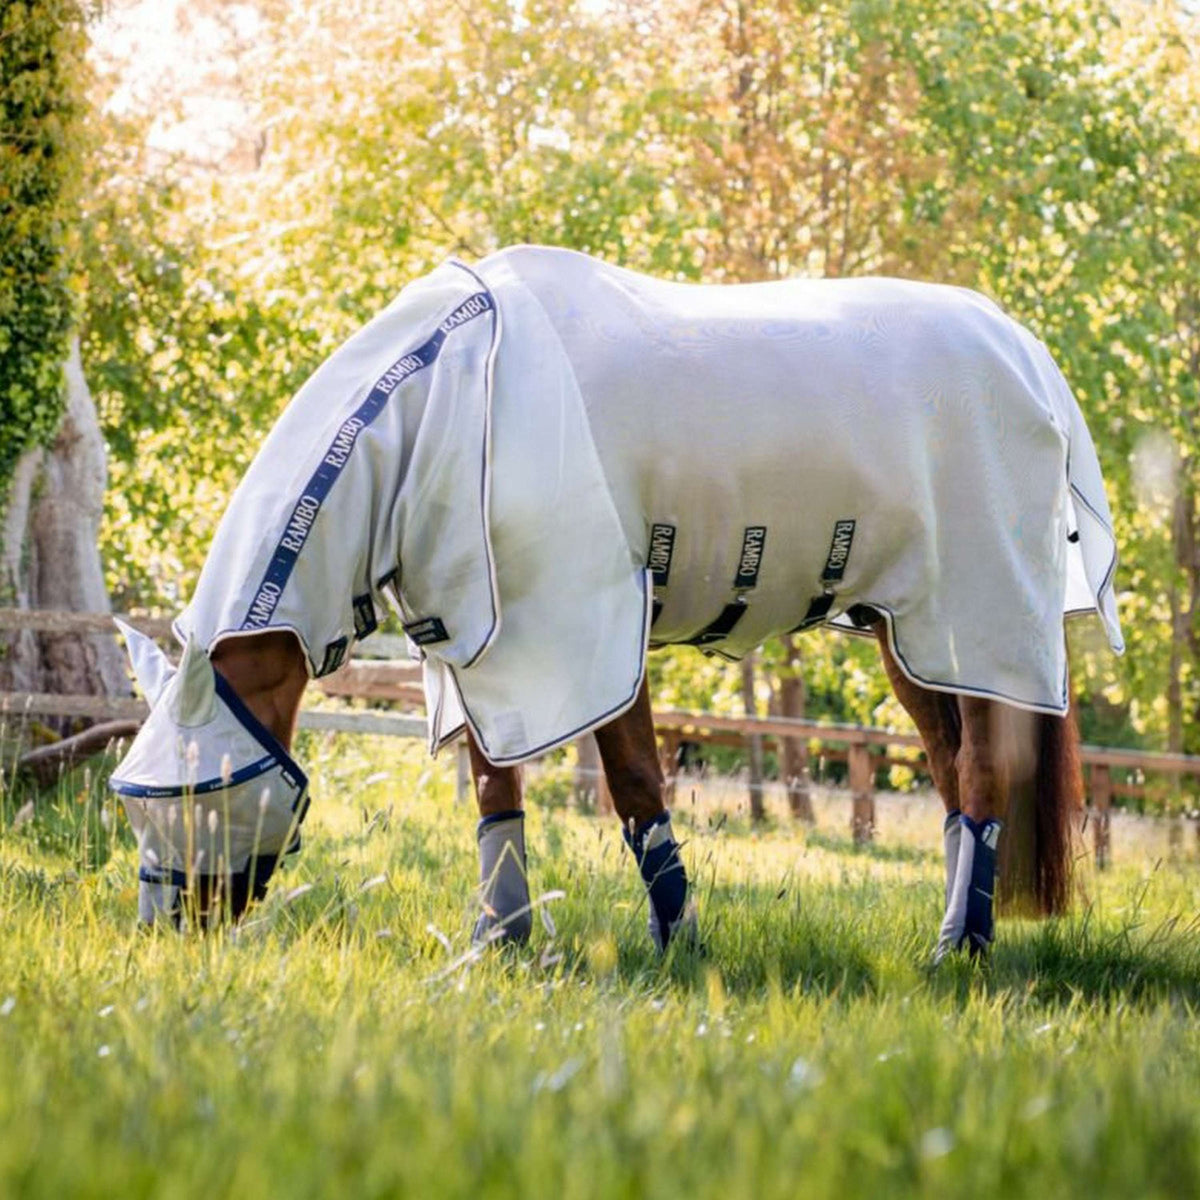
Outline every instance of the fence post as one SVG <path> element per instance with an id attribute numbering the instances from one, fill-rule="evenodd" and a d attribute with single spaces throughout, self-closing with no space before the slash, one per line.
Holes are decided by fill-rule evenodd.
<path id="1" fill-rule="evenodd" d="M 874 768 L 868 743 L 851 743 L 848 754 L 849 782 L 852 793 L 852 836 L 856 845 L 872 841 L 875 824 Z"/>
<path id="2" fill-rule="evenodd" d="M 1109 866 L 1111 853 L 1110 824 L 1112 789 L 1110 769 L 1107 764 L 1093 763 L 1090 768 L 1091 814 L 1093 825 L 1094 855 L 1097 869 L 1103 870 Z"/>
<path id="3" fill-rule="evenodd" d="M 590 733 L 577 739 L 575 745 L 577 758 L 573 791 L 577 807 L 583 812 L 596 812 L 607 815 L 613 812 L 612 799 L 607 787 L 599 747 L 594 734 Z"/>
<path id="4" fill-rule="evenodd" d="M 471 782 L 470 760 L 465 734 L 455 744 L 455 804 L 461 804 L 468 798 Z"/>
<path id="5" fill-rule="evenodd" d="M 664 777 L 664 788 L 663 792 L 664 804 L 669 808 L 673 808 L 676 800 L 678 776 L 680 768 L 679 763 L 680 748 L 683 738 L 677 731 L 667 730 L 662 733 L 660 743 L 660 763 Z"/>

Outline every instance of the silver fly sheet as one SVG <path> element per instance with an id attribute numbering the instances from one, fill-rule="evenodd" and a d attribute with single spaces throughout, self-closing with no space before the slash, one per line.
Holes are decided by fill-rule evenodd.
<path id="1" fill-rule="evenodd" d="M 901 666 L 925 686 L 998 698 L 1034 710 L 1064 713 L 1067 702 L 1063 612 L 1098 609 L 1114 650 L 1123 648 L 1111 585 L 1116 549 L 1095 450 L 1072 394 L 1042 344 L 983 297 L 961 289 L 878 278 L 715 287 L 657 281 L 568 251 L 518 246 L 469 267 L 452 261 L 410 287 L 316 371 L 271 433 L 231 503 L 179 631 L 209 649 L 222 638 L 287 627 L 300 635 L 314 675 L 335 669 L 354 640 L 371 632 L 384 594 L 395 602 L 423 659 L 434 749 L 468 722 L 493 762 L 518 762 L 614 717 L 635 698 L 648 644 L 686 642 L 738 658 L 770 635 L 826 621 L 851 627 L 865 605 L 885 615 Z"/>

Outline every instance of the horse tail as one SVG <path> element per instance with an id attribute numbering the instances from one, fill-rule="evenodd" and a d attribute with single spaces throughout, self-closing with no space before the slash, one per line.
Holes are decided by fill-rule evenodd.
<path id="1" fill-rule="evenodd" d="M 1083 803 L 1083 782 L 1078 729 L 1073 710 L 1063 717 L 1039 713 L 1032 721 L 1032 771 L 1012 780 L 1005 835 L 1001 840 L 1000 903 L 1008 913 L 1047 916 L 1064 914 L 1071 900 L 1075 821 Z"/>

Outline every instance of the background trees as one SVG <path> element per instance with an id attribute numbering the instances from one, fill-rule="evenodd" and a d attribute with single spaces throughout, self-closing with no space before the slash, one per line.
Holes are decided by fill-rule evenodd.
<path id="1" fill-rule="evenodd" d="M 83 354 L 112 461 L 103 544 L 109 581 L 124 600 L 173 607 L 188 592 L 223 500 L 274 415 L 317 361 L 404 282 L 452 252 L 473 256 L 521 239 L 564 243 L 652 272 L 699 280 L 747 280 L 794 274 L 892 273 L 949 280 L 985 290 L 1045 338 L 1081 398 L 1109 479 L 1123 553 L 1122 602 L 1131 654 L 1116 664 L 1085 629 L 1072 637 L 1086 735 L 1200 751 L 1200 465 L 1197 461 L 1200 363 L 1200 135 L 1196 19 L 1171 6 L 1015 1 L 963 7 L 945 0 L 832 5 L 809 0 L 524 0 L 461 5 L 207 0 L 178 11 L 190 57 L 209 63 L 197 80 L 161 73 L 136 104 L 127 97 L 132 58 L 115 50 L 110 22 L 132 5 L 113 0 L 107 22 L 92 27 L 100 65 L 90 93 L 94 137 L 82 221 Z M 895 719 L 870 646 L 813 634 L 794 647 L 767 647 L 760 702 L 781 689 L 785 658 L 802 678 L 810 709 L 850 719 Z M 679 702 L 739 705 L 740 676 L 690 654 L 655 658 L 658 683 Z"/>

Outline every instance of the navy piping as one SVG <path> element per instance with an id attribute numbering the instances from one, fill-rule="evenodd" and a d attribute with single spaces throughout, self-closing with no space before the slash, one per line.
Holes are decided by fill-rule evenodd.
<path id="1" fill-rule="evenodd" d="M 1115 547 L 1115 538 L 1112 534 L 1110 522 L 1106 522 L 1101 514 L 1097 512 L 1077 486 L 1069 482 L 1069 489 L 1079 500 L 1098 523 L 1112 536 Z M 1118 560 L 1115 548 L 1110 561 L 1097 594 L 1098 601 L 1110 587 L 1116 568 Z"/>
<path id="2" fill-rule="evenodd" d="M 278 759 L 286 777 L 290 773 L 298 784 L 301 795 L 307 790 L 308 782 L 307 776 L 281 743 L 274 736 L 254 715 L 219 671 L 213 670 L 217 695 L 229 708 L 235 717 L 243 726 L 267 751 Z"/>
<path id="3" fill-rule="evenodd" d="M 907 677 L 914 682 L 932 690 L 958 695 L 967 695 L 1000 700 L 1027 710 L 1061 717 L 1067 714 L 1070 705 L 1066 695 L 1067 679 L 1063 681 L 1064 700 L 1061 707 L 1046 705 L 1015 697 L 995 690 L 942 683 L 924 678 L 912 669 L 904 656 L 897 640 L 894 613 L 886 606 L 874 600 L 861 600 L 857 602 L 866 604 L 877 609 L 886 616 L 887 620 L 889 646 Z M 840 632 L 846 631 L 840 626 L 836 628 Z"/>
<path id="4" fill-rule="evenodd" d="M 110 779 L 110 788 L 120 795 L 144 799 L 164 799 L 209 794 L 245 783 L 264 774 L 278 766 L 287 781 L 299 789 L 291 807 L 294 813 L 307 791 L 308 779 L 306 774 L 272 733 L 262 725 L 220 673 L 213 670 L 216 693 L 242 725 L 268 753 L 252 764 L 233 773 L 228 780 L 217 778 L 186 786 L 156 787 Z"/>

